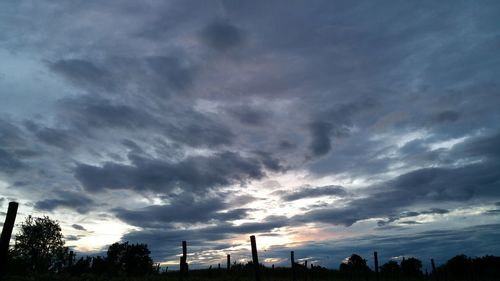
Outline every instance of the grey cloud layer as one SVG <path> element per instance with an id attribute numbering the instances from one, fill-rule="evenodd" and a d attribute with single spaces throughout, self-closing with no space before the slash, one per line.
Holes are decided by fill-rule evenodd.
<path id="1" fill-rule="evenodd" d="M 258 179 L 264 176 L 263 168 L 257 159 L 245 158 L 235 153 L 226 152 L 207 157 L 191 157 L 176 163 L 170 163 L 166 161 L 153 159 L 146 159 L 131 155 L 133 165 L 124 165 L 113 163 L 105 163 L 102 167 L 80 164 L 75 168 L 75 176 L 88 191 L 98 191 L 102 189 L 116 189 L 127 188 L 139 191 L 154 190 L 164 192 L 168 192 L 177 187 L 192 191 L 237 183 L 242 183 L 252 179 Z"/>
<path id="2" fill-rule="evenodd" d="M 496 165 L 477 164 L 453 169 L 433 168 L 420 169 L 400 176 L 381 186 L 374 187 L 376 191 L 367 190 L 367 197 L 351 201 L 347 207 L 343 208 L 330 207 L 311 211 L 304 215 L 298 217 L 299 219 L 319 221 L 336 224 L 351 225 L 357 221 L 372 218 L 391 216 L 405 209 L 416 205 L 433 203 L 437 205 L 447 202 L 466 202 L 474 198 L 482 200 L 489 200 L 500 196 L 499 186 L 500 182 L 500 175 Z"/>
<path id="3" fill-rule="evenodd" d="M 309 187 L 301 188 L 300 190 L 292 192 L 287 191 L 281 192 L 283 191 L 276 192 L 277 194 L 281 194 L 281 198 L 286 201 L 293 201 L 305 198 L 312 198 L 326 196 L 335 196 L 342 197 L 347 195 L 347 191 L 343 187 L 339 186 L 322 186 L 320 187 Z"/>
<path id="4" fill-rule="evenodd" d="M 205 231 L 215 240 L 253 231 L 268 232 L 277 227 L 289 225 L 292 221 L 282 218 L 269 218 L 260 223 L 234 226 L 231 221 L 248 217 L 250 211 L 228 199 L 229 195 L 217 191 L 230 185 L 242 191 L 247 184 L 278 174 L 300 171 L 313 181 L 326 177 L 338 178 L 344 182 L 367 181 L 368 185 L 351 193 L 348 184 L 304 188 L 295 192 L 283 191 L 280 197 L 285 203 L 294 204 L 301 198 L 342 197 L 342 205 L 306 207 L 305 215 L 293 217 L 298 221 L 351 225 L 361 220 L 377 218 L 387 227 L 396 221 L 412 226 L 410 218 L 425 214 L 447 215 L 444 209 L 435 209 L 446 202 L 461 203 L 470 207 L 499 201 L 500 111 L 500 89 L 496 81 L 500 68 L 500 60 L 497 54 L 500 7 L 498 3 L 394 2 L 382 4 L 371 2 L 317 1 L 313 3 L 281 1 L 206 1 L 178 1 L 142 3 L 135 1 L 94 1 L 28 4 L 22 1 L 3 1 L 0 6 L 6 17 L 0 17 L 0 54 L 10 54 L 0 78 L 0 99 L 23 105 L 14 89 L 20 75 L 16 69 L 31 67 L 26 61 L 41 67 L 37 77 L 25 81 L 34 89 L 46 89 L 40 79 L 54 84 L 59 93 L 50 96 L 51 110 L 23 113 L 22 117 L 3 114 L 13 110 L 0 103 L 0 177 L 3 191 L 31 199 L 35 209 L 56 213 L 62 208 L 89 215 L 104 208 L 125 222 L 144 228 L 144 232 L 129 233 L 123 239 L 147 239 L 159 245 L 163 224 L 173 221 L 190 224 L 211 220 L 217 225 Z M 159 196 L 176 200 L 134 209 L 119 208 L 112 202 L 101 202 L 99 193 L 122 190 L 142 196 Z M 184 235 L 201 240 L 194 231 L 171 229 L 172 241 Z M 167 215 L 183 203 L 194 209 L 178 217 Z M 462 138 L 463 142 L 450 147 L 436 144 Z M 203 197 L 216 192 L 221 198 Z M 24 94 L 34 98 L 37 92 Z"/>

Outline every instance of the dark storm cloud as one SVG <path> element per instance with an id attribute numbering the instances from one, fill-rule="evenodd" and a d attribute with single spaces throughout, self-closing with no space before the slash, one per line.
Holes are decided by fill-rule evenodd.
<path id="1" fill-rule="evenodd" d="M 77 230 L 86 231 L 86 229 L 81 225 L 77 224 L 73 224 L 72 227 Z"/>
<path id="2" fill-rule="evenodd" d="M 104 89 L 111 89 L 115 87 L 114 82 L 111 78 L 108 72 L 100 68 L 93 63 L 89 61 L 81 59 L 67 59 L 65 60 L 59 60 L 55 62 L 48 63 L 50 69 L 55 72 L 61 75 L 76 85 L 85 87 L 94 86 L 102 87 Z"/>
<path id="3" fill-rule="evenodd" d="M 175 124 L 168 126 L 168 130 L 165 134 L 169 137 L 178 142 L 192 146 L 213 146 L 230 145 L 235 137 L 234 133 L 226 126 L 213 120 L 209 117 L 195 112 L 191 112 L 191 119 L 185 120 L 179 124 Z"/>
<path id="4" fill-rule="evenodd" d="M 210 222 L 211 220 L 226 221 L 235 220 L 244 218 L 247 214 L 248 209 L 234 209 L 227 211 L 223 211 L 230 206 L 219 198 L 196 199 L 191 194 L 182 194 L 173 198 L 170 203 L 165 205 L 153 205 L 137 210 L 130 210 L 119 208 L 113 210 L 117 217 L 129 224 L 144 227 L 160 227 L 177 222 L 185 223 Z M 177 210 L 183 210 L 181 213 Z"/>
<path id="5" fill-rule="evenodd" d="M 178 187 L 187 190 L 202 190 L 234 183 L 243 183 L 248 180 L 263 178 L 264 174 L 262 166 L 257 159 L 243 157 L 236 153 L 226 152 L 208 156 L 200 156 L 190 157 L 176 163 L 172 163 L 157 159 L 148 159 L 137 157 L 132 158 L 133 165 L 127 165 L 112 163 L 105 163 L 102 167 L 83 164 L 78 164 L 75 170 L 75 176 L 88 191 L 95 192 L 104 189 L 133 189 L 139 191 L 152 190 L 166 192 Z"/>
<path id="6" fill-rule="evenodd" d="M 270 152 L 260 151 L 255 151 L 253 152 L 256 156 L 261 162 L 262 164 L 267 170 L 277 172 L 283 172 L 290 168 L 284 167 L 282 161 L 279 159 L 273 156 Z"/>
<path id="7" fill-rule="evenodd" d="M 484 213 L 487 215 L 500 215 L 500 209 L 495 209 L 491 210 L 488 210 Z"/>
<path id="8" fill-rule="evenodd" d="M 377 221 L 377 225 L 380 226 L 385 226 L 386 224 L 394 222 L 399 220 L 403 218 L 414 217 L 425 214 L 445 214 L 449 213 L 449 210 L 440 208 L 431 208 L 431 209 L 423 211 L 418 212 L 412 211 L 407 211 L 402 213 L 398 215 L 391 216 L 385 220 L 386 221 L 382 220 Z M 400 223 L 411 224 L 413 223 L 404 222 L 398 222 Z"/>
<path id="9" fill-rule="evenodd" d="M 177 58 L 173 57 L 159 56 L 154 57 L 147 57 L 146 60 L 148 66 L 152 73 L 157 76 L 157 81 L 164 81 L 164 87 L 170 86 L 176 89 L 184 89 L 188 87 L 192 81 L 193 77 L 193 73 L 192 69 L 188 68 L 187 66 L 183 66 L 181 61 Z"/>
<path id="10" fill-rule="evenodd" d="M 347 191 L 343 187 L 339 186 L 329 185 L 331 186 L 309 187 L 304 187 L 297 191 L 292 192 L 286 191 L 280 191 L 281 198 L 286 201 L 293 201 L 301 199 L 310 198 L 320 197 L 325 196 L 334 196 L 343 197 L 347 195 Z"/>
<path id="11" fill-rule="evenodd" d="M 460 117 L 460 113 L 457 113 L 459 112 L 448 110 L 450 111 L 444 111 L 437 114 L 433 117 L 433 120 L 436 122 L 445 123 L 449 122 L 453 122 L 457 121 Z"/>
<path id="12" fill-rule="evenodd" d="M 169 111 L 165 113 L 160 113 L 152 108 L 113 102 L 108 99 L 88 95 L 75 98 L 60 100 L 63 122 L 88 135 L 94 135 L 101 130 L 110 128 L 124 130 L 138 130 L 145 133 L 151 133 L 163 135 L 179 143 L 192 146 L 214 146 L 230 144 L 235 136 L 227 126 L 218 122 L 212 118 L 188 108 L 184 110 L 174 107 Z"/>
<path id="13" fill-rule="evenodd" d="M 309 129 L 311 134 L 312 140 L 309 147 L 314 156 L 319 156 L 327 154 L 331 148 L 331 144 L 330 135 L 333 128 L 333 124 L 326 122 L 318 122 L 320 121 L 309 124 Z"/>
<path id="14" fill-rule="evenodd" d="M 236 187 L 230 196 L 218 188 L 265 178 L 267 171 L 282 173 L 299 171 L 312 181 L 338 177 L 343 182 L 386 181 L 351 193 L 336 208 L 319 204 L 304 207 L 308 222 L 330 222 L 348 225 L 365 218 L 394 219 L 395 225 L 386 224 L 383 231 L 412 230 L 412 217 L 435 211 L 426 208 L 459 202 L 466 208 L 498 201 L 499 121 L 499 88 L 496 82 L 500 68 L 497 56 L 498 4 L 396 2 L 382 5 L 374 2 L 306 1 L 207 1 L 201 5 L 195 1 L 141 2 L 126 0 L 119 3 L 98 1 L 62 2 L 34 6 L 15 1 L 3 1 L 0 5 L 6 16 L 0 18 L 0 54 L 2 58 L 0 84 L 0 113 L 12 116 L 13 122 L 0 122 L 0 180 L 21 198 L 33 198 L 42 209 L 69 208 L 73 198 L 55 193 L 63 186 L 83 186 L 86 191 L 123 188 L 147 194 L 177 191 L 217 193 L 228 206 L 212 200 L 213 207 L 197 202 L 208 213 L 203 218 L 218 221 L 216 228 L 207 230 L 207 236 L 192 231 L 147 229 L 153 233 L 131 233 L 130 237 L 152 239 L 159 246 L 166 232 L 179 242 L 184 235 L 197 240 L 228 238 L 227 234 L 264 230 L 291 223 L 281 219 L 237 226 L 222 221 L 245 216 L 247 209 L 237 208 L 230 198 L 241 192 Z M 105 203 L 127 222 L 137 224 L 148 215 L 157 216 L 158 224 L 166 223 L 162 211 L 172 211 L 167 203 L 138 210 L 116 209 L 118 202 Z M 468 140 L 451 148 L 432 149 L 435 145 L 468 136 Z M 331 192 L 311 189 L 307 194 L 288 194 L 289 200 Z M 25 119 L 36 120 L 36 127 L 19 126 Z M 55 197 L 39 197 L 47 188 Z M 88 195 L 97 204 L 104 199 L 95 195 Z M 190 213 L 183 220 L 194 221 Z M 242 204 L 253 199 L 243 197 Z M 299 223 L 307 219 L 298 215 Z"/>
<path id="15" fill-rule="evenodd" d="M 417 204 L 428 203 L 440 204 L 446 202 L 466 202 L 473 198 L 483 199 L 500 197 L 499 185 L 500 179 L 500 174 L 495 164 L 482 163 L 456 168 L 428 168 L 416 170 L 399 176 L 379 186 L 375 186 L 366 191 L 367 197 L 351 201 L 346 208 L 325 208 L 311 211 L 302 216 L 298 216 L 296 219 L 320 221 L 335 224 L 340 224 L 348 226 L 360 220 L 390 215 L 400 210 Z"/>
<path id="16" fill-rule="evenodd" d="M 66 122 L 71 122 L 76 128 L 86 132 L 92 129 L 101 128 L 122 128 L 127 129 L 150 128 L 158 123 L 155 118 L 149 114 L 126 104 L 114 103 L 110 100 L 88 95 L 76 98 L 66 99 L 60 101 L 61 108 Z"/>
<path id="17" fill-rule="evenodd" d="M 308 124 L 307 128 L 309 129 L 311 140 L 309 148 L 313 156 L 322 156 L 327 154 L 331 149 L 332 138 L 344 138 L 350 135 L 353 123 L 352 119 L 356 114 L 374 107 L 376 103 L 371 99 L 365 99 L 367 100 L 357 101 L 339 105 L 332 109 L 328 110 L 322 115 L 320 120 L 316 120 Z"/>
<path id="18" fill-rule="evenodd" d="M 8 121 L 9 120 L 4 120 L 0 118 L 0 143 L 2 147 L 10 146 L 9 147 L 16 145 L 14 144 L 25 143 L 23 134 L 24 135 L 22 130 L 14 124 L 13 123 Z"/>
<path id="19" fill-rule="evenodd" d="M 8 120 L 4 120 L 0 118 L 0 172 L 7 172 L 11 173 L 23 170 L 27 166 L 23 163 L 23 159 L 28 158 L 36 154 L 25 146 L 26 142 L 25 135 L 21 128 L 20 128 Z"/>
<path id="20" fill-rule="evenodd" d="M 186 94 L 185 90 L 191 85 L 195 75 L 196 69 L 190 62 L 185 60 L 185 55 L 173 54 L 171 55 L 154 55 L 150 56 L 144 55 L 133 57 L 115 55 L 106 57 L 99 62 L 99 66 L 87 59 L 80 59 L 58 60 L 52 63 L 48 63 L 49 69 L 83 90 L 90 93 L 97 98 L 100 96 L 110 96 L 123 95 L 123 92 L 138 91 L 143 95 L 147 95 L 149 99 L 164 98 Z"/>
<path id="21" fill-rule="evenodd" d="M 205 232 L 212 233 L 217 233 L 230 235 L 237 234 L 245 234 L 266 233 L 274 229 L 282 227 L 289 225 L 289 221 L 286 217 L 276 216 L 270 216 L 265 218 L 262 222 L 258 222 L 244 223 L 236 226 L 228 224 L 229 223 L 219 225 L 212 227 L 207 228 Z"/>
<path id="22" fill-rule="evenodd" d="M 253 108 L 249 106 L 231 106 L 226 109 L 227 113 L 232 116 L 245 125 L 254 126 L 258 126 L 265 125 L 265 120 L 271 115 L 267 112 L 257 108 Z"/>
<path id="23" fill-rule="evenodd" d="M 200 33 L 201 39 L 209 46 L 215 49 L 220 51 L 224 51 L 238 46 L 242 44 L 244 40 L 244 36 L 243 32 L 239 28 L 232 24 L 228 22 L 224 21 L 216 21 L 211 23 L 204 27 Z"/>
<path id="24" fill-rule="evenodd" d="M 296 144 L 293 143 L 287 140 L 283 140 L 278 143 L 278 148 L 281 150 L 288 150 L 296 148 Z"/>
<path id="25" fill-rule="evenodd" d="M 485 135 L 478 137 L 468 139 L 462 143 L 456 144 L 451 150 L 450 154 L 455 154 L 457 158 L 483 158 L 490 161 L 498 161 L 500 158 L 500 132 L 496 132 L 489 135 Z"/>
<path id="26" fill-rule="evenodd" d="M 69 131 L 60 129 L 53 128 L 43 127 L 38 126 L 35 122 L 31 121 L 25 121 L 24 126 L 34 134 L 38 140 L 48 145 L 54 146 L 66 150 L 71 150 L 77 143 L 77 142 Z"/>
<path id="27" fill-rule="evenodd" d="M 53 211 L 58 208 L 65 208 L 74 210 L 81 214 L 85 214 L 89 212 L 95 205 L 93 200 L 85 195 L 84 194 L 71 192 L 59 191 L 57 194 L 58 199 L 49 199 L 41 200 L 36 202 L 34 207 L 39 210 L 46 211 Z"/>
<path id="28" fill-rule="evenodd" d="M 422 224 L 422 223 L 415 221 L 401 221 L 399 222 L 400 224 L 411 225 Z"/>
<path id="29" fill-rule="evenodd" d="M 23 164 L 13 153 L 0 148 L 0 169 L 1 171 L 5 171 L 14 172 L 23 168 Z"/>

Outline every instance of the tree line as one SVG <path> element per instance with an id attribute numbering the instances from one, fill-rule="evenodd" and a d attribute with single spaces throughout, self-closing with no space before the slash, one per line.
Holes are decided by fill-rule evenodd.
<path id="1" fill-rule="evenodd" d="M 77 275 L 89 273 L 94 274 L 117 274 L 122 273 L 135 276 L 149 274 L 153 272 L 153 262 L 150 256 L 150 252 L 146 244 L 130 244 L 127 242 L 115 243 L 109 246 L 105 256 L 83 257 L 76 259 L 74 253 L 65 246 L 65 242 L 59 224 L 55 221 L 46 216 L 35 218 L 29 215 L 21 225 L 19 233 L 16 236 L 14 246 L 9 250 L 7 271 L 11 274 L 42 273 L 52 272 L 55 273 L 67 273 Z"/>
<path id="2" fill-rule="evenodd" d="M 19 232 L 16 236 L 14 246 L 10 248 L 7 262 L 7 274 L 13 276 L 48 273 L 69 276 L 138 276 L 169 275 L 165 271 L 160 270 L 159 264 L 155 264 L 150 256 L 150 251 L 146 244 L 131 244 L 127 242 L 118 242 L 109 246 L 105 256 L 83 257 L 76 259 L 74 253 L 66 246 L 58 223 L 46 216 L 36 218 L 29 215 L 21 225 Z M 432 279 L 437 281 L 450 280 L 500 280 L 500 257 L 493 256 L 475 257 L 468 257 L 464 255 L 459 255 L 452 258 L 437 268 L 436 272 L 429 273 L 422 271 L 422 261 L 415 257 L 403 258 L 399 263 L 391 259 L 379 267 L 380 277 L 384 280 L 415 280 Z M 346 261 L 341 263 L 337 271 L 310 264 L 310 268 L 305 264 L 294 264 L 296 271 L 308 280 L 342 279 L 347 280 L 374 280 L 372 269 L 367 265 L 367 261 L 357 254 L 353 254 Z M 251 275 L 252 262 L 245 264 L 233 264 L 225 274 L 232 273 L 231 279 L 235 280 L 237 276 Z M 290 272 L 290 268 L 269 268 L 259 265 L 268 276 L 272 276 L 272 280 L 285 279 Z M 207 279 L 220 276 L 220 264 L 218 272 L 211 268 L 198 271 L 200 279 Z"/>

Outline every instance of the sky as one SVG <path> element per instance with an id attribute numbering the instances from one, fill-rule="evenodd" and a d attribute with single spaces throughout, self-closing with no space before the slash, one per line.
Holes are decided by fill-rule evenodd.
<path id="1" fill-rule="evenodd" d="M 439 264 L 456 255 L 500 255 L 500 83 L 500 1 L 237 1 L 145 0 L 99 1 L 95 0 L 47 1 L 8 0 L 0 2 L 0 210 L 3 218 L 9 201 L 20 202 L 16 232 L 26 216 L 48 216 L 60 223 L 67 244 L 80 255 L 103 253 L 112 242 L 147 243 L 155 262 L 176 268 L 182 239 L 188 241 L 188 260 L 192 267 L 206 267 L 224 262 L 227 253 L 237 262 L 250 261 L 249 235 L 256 235 L 260 259 L 264 264 L 288 265 L 289 251 L 295 250 L 296 259 L 335 269 L 351 253 L 361 254 L 372 265 L 372 252 L 378 250 L 380 262 L 412 256 L 420 257 L 426 267 L 432 257 Z"/>

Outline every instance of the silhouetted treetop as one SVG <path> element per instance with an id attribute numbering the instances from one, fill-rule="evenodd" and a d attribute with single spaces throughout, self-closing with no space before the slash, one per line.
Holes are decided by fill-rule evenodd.
<path id="1" fill-rule="evenodd" d="M 149 255 L 150 255 L 150 251 L 148 249 L 146 244 L 129 244 L 127 241 L 122 243 L 115 243 L 108 247 L 106 260 L 111 270 L 116 271 L 123 271 L 131 275 L 141 275 L 152 272 L 153 268 L 153 262 Z"/>
<path id="2" fill-rule="evenodd" d="M 422 262 L 418 259 L 413 257 L 410 258 L 401 260 L 401 266 L 400 264 L 402 274 L 406 276 L 419 277 L 423 275 L 422 271 L 421 270 L 422 266 Z"/>
<path id="3" fill-rule="evenodd" d="M 401 270 L 399 265 L 396 261 L 392 260 L 389 261 L 381 266 L 380 269 L 381 274 L 391 276 L 395 276 L 399 274 Z"/>
<path id="4" fill-rule="evenodd" d="M 364 259 L 360 256 L 356 254 L 352 254 L 347 260 L 346 262 L 340 264 L 340 271 L 347 272 L 365 272 L 370 270 L 366 263 L 366 260 Z"/>
<path id="5" fill-rule="evenodd" d="M 44 272 L 49 270 L 56 271 L 61 269 L 66 263 L 68 255 L 68 248 L 64 246 L 65 242 L 58 222 L 53 220 L 46 216 L 42 217 L 36 217 L 28 216 L 25 221 L 21 224 L 20 231 L 16 236 L 15 243 L 12 253 L 14 259 L 25 264 L 28 269 Z"/>

